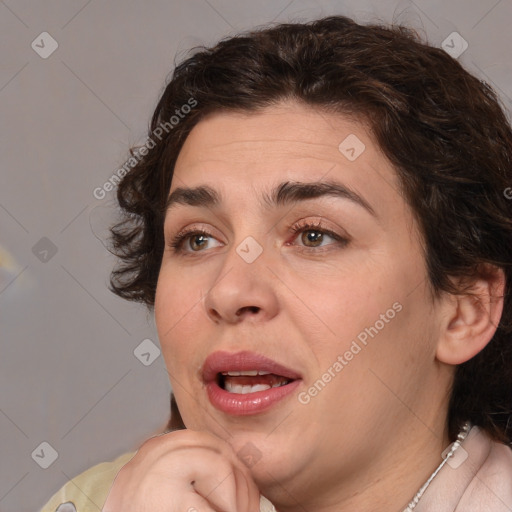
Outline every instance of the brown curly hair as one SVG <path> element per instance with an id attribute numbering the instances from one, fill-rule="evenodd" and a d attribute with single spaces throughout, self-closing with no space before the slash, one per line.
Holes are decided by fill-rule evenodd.
<path id="1" fill-rule="evenodd" d="M 456 369 L 447 421 L 452 440 L 466 419 L 486 430 L 495 440 L 509 444 L 512 438 L 512 350 L 510 285 L 512 274 L 512 202 L 504 193 L 512 183 L 512 131 L 497 97 L 489 85 L 468 73 L 459 63 L 442 50 L 426 44 L 413 30 L 402 26 L 362 25 L 340 15 L 305 23 L 281 24 L 221 40 L 214 48 L 200 47 L 176 67 L 153 113 L 149 134 L 154 146 L 142 156 L 132 147 L 131 154 L 138 157 L 119 185 L 116 196 L 125 218 L 111 228 L 113 250 L 121 262 L 111 275 L 111 290 L 121 297 L 145 303 L 151 310 L 164 247 L 164 208 L 170 188 L 175 163 L 185 139 L 194 126 L 209 113 L 220 111 L 255 112 L 289 98 L 326 111 L 337 112 L 367 121 L 382 151 L 396 169 L 403 196 L 413 210 L 424 240 L 426 264 L 433 297 L 444 291 L 455 294 L 469 292 L 469 286 L 456 288 L 448 276 L 466 278 L 467 283 L 495 267 L 503 268 L 506 279 L 503 315 L 495 335 L 483 351 Z M 176 122 L 178 112 L 189 112 Z M 174 418 L 174 428 L 182 423 Z"/>

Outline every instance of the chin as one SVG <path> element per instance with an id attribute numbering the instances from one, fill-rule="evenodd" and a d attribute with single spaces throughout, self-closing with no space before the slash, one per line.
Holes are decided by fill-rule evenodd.
<path id="1" fill-rule="evenodd" d="M 269 485 L 275 485 L 277 481 L 285 481 L 291 478 L 304 463 L 302 459 L 307 456 L 303 445 L 296 446 L 291 443 L 292 439 L 288 436 L 273 435 L 269 437 L 268 433 L 243 432 L 234 434 L 228 441 L 241 461 L 250 469 L 254 479 L 260 488 Z"/>

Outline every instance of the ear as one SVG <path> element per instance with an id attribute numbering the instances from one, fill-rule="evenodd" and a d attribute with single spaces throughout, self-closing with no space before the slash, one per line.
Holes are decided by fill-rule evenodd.
<path id="1" fill-rule="evenodd" d="M 473 283 L 469 291 L 474 295 L 458 295 L 445 294 L 442 300 L 441 326 L 436 352 L 436 359 L 447 364 L 456 365 L 466 362 L 485 348 L 494 335 L 499 324 L 503 309 L 503 300 L 506 280 L 503 269 L 488 265 L 482 268 L 482 273 Z"/>

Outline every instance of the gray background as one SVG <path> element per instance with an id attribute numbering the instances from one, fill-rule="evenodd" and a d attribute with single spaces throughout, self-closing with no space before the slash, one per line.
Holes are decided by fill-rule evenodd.
<path id="1" fill-rule="evenodd" d="M 42 1 L 0 0 L 0 109 L 1 115 L 0 266 L 0 512 L 37 511 L 64 482 L 90 466 L 136 448 L 146 438 L 162 430 L 168 418 L 169 381 L 161 356 L 145 367 L 133 353 L 144 338 L 158 344 L 153 319 L 143 307 L 123 302 L 108 291 L 107 284 L 113 260 L 100 241 L 111 219 L 114 191 L 101 201 L 92 195 L 124 162 L 130 145 L 144 141 L 150 116 L 177 54 L 180 59 L 193 45 L 214 43 L 220 37 L 273 21 L 303 21 L 330 14 L 347 14 L 361 21 L 399 21 L 419 29 L 436 47 L 456 30 L 470 45 L 458 59 L 470 70 L 494 86 L 509 112 L 512 106 L 512 0 L 396 1 L 220 0 L 154 1 L 48 0 Z M 58 42 L 58 49 L 45 60 L 30 46 L 46 31 Z M 59 456 L 46 470 L 39 466 L 50 460 L 51 450 L 40 443 L 48 442 Z"/>

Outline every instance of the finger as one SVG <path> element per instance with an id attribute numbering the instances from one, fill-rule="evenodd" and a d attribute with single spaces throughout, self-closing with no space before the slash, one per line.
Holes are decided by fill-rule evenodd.
<path id="1" fill-rule="evenodd" d="M 230 468 L 227 473 L 219 473 L 205 477 L 199 478 L 193 483 L 194 490 L 208 502 L 214 508 L 223 512 L 245 512 L 237 508 L 237 489 L 233 469 Z"/>
<path id="2" fill-rule="evenodd" d="M 229 467 L 227 472 L 222 479 L 222 472 L 218 468 L 214 477 L 211 473 L 201 475 L 197 473 L 197 478 L 193 486 L 196 491 L 202 496 L 213 506 L 223 511 L 230 512 L 234 510 L 237 512 L 259 512 L 260 508 L 260 493 L 251 476 L 247 477 L 247 475 L 237 467 Z"/>
<path id="3" fill-rule="evenodd" d="M 260 508 L 259 506 L 260 502 L 260 493 L 251 476 L 247 477 L 246 472 L 241 470 L 235 466 L 234 471 L 235 480 L 236 484 L 237 510 L 241 512 L 259 512 Z"/>
<path id="4" fill-rule="evenodd" d="M 259 489 L 254 481 L 252 473 L 249 467 L 238 455 L 230 444 L 226 443 L 229 448 L 229 456 L 235 469 L 235 478 L 237 490 L 237 497 L 240 501 L 238 503 L 239 510 L 251 512 L 260 512 L 260 493 Z"/>
<path id="5" fill-rule="evenodd" d="M 192 494 L 185 496 L 182 501 L 171 508 L 166 508 L 166 512 L 176 511 L 183 512 L 219 512 L 219 510 L 212 508 L 210 504 L 205 500 L 201 497 L 196 494 Z"/>
<path id="6" fill-rule="evenodd" d="M 205 497 L 212 506 L 223 512 L 260 512 L 260 493 L 249 470 L 240 460 L 229 445 L 221 446 L 223 459 L 220 459 L 217 451 L 206 451 L 201 446 L 201 465 L 190 472 L 188 476 L 194 480 L 194 488 L 201 496 Z M 190 467 L 190 457 L 191 447 L 181 453 L 187 457 L 183 462 Z"/>

